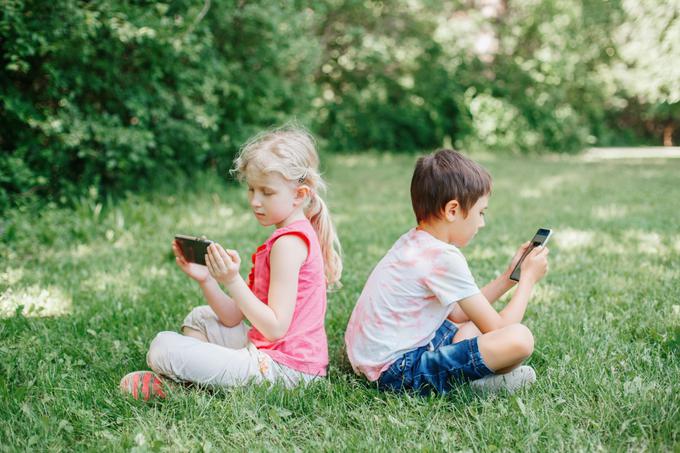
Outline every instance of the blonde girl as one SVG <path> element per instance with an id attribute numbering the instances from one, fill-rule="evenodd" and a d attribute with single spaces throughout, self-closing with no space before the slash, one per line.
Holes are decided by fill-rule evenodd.
<path id="1" fill-rule="evenodd" d="M 152 371 L 176 381 L 221 386 L 241 385 L 248 382 L 279 381 L 290 388 L 326 375 L 328 362 L 327 339 L 324 326 L 327 287 L 339 287 L 342 268 L 340 246 L 329 212 L 320 194 L 326 188 L 319 172 L 319 160 L 313 137 L 303 129 L 287 127 L 259 134 L 245 144 L 234 162 L 233 173 L 247 185 L 250 208 L 261 226 L 277 228 L 252 256 L 252 266 L 247 281 L 239 273 L 242 260 L 237 252 L 214 243 L 209 247 L 205 266 L 186 261 L 176 242 L 172 244 L 178 267 L 200 285 L 208 305 L 193 309 L 181 325 L 182 334 L 161 331 L 151 343 L 146 360 Z M 121 388 L 137 397 L 164 396 L 161 380 L 150 371 L 129 373 L 121 383 Z M 242 323 L 246 318 L 252 327 Z"/>

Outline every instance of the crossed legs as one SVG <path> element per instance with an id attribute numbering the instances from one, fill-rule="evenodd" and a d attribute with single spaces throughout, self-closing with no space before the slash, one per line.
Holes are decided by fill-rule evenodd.
<path id="1" fill-rule="evenodd" d="M 459 329 L 453 339 L 453 344 L 469 338 L 478 337 L 478 347 L 486 365 L 497 374 L 507 373 L 518 366 L 533 353 L 534 341 L 531 331 L 525 326 L 521 324 L 512 324 L 489 333 L 482 334 L 472 321 L 457 324 Z"/>

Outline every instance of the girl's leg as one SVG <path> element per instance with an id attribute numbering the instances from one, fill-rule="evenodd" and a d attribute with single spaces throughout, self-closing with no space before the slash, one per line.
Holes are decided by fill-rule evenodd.
<path id="1" fill-rule="evenodd" d="M 185 319 L 182 324 L 182 333 L 186 336 L 192 337 L 204 342 L 207 342 L 233 349 L 240 349 L 246 347 L 248 342 L 247 335 L 247 329 L 244 323 L 240 323 L 233 327 L 228 327 L 221 323 L 211 307 L 205 305 L 194 308 Z"/>
<path id="2" fill-rule="evenodd" d="M 250 381 L 259 382 L 263 380 L 263 371 L 260 365 L 261 359 L 260 354 L 255 347 L 251 345 L 238 349 L 229 348 L 173 332 L 160 332 L 151 343 L 147 356 L 147 363 L 153 371 L 177 381 L 219 386 L 228 386 L 243 385 Z"/>
<path id="3" fill-rule="evenodd" d="M 182 326 L 182 333 L 186 336 L 192 337 L 204 342 L 208 342 L 208 340 L 206 336 L 200 331 L 189 327 L 188 326 L 184 326 L 183 328 Z"/>

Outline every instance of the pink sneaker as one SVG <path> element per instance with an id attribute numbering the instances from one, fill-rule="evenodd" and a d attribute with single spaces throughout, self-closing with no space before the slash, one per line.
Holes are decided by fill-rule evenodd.
<path id="1" fill-rule="evenodd" d="M 154 373 L 150 371 L 135 371 L 124 376 L 120 381 L 119 388 L 122 393 L 131 395 L 135 399 L 142 399 L 146 401 L 157 398 L 162 399 L 166 397 L 167 384 Z"/>

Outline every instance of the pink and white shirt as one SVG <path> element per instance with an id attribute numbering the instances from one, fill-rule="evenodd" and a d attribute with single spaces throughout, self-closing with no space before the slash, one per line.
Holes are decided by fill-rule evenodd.
<path id="1" fill-rule="evenodd" d="M 327 303 L 326 292 L 327 287 L 325 278 L 323 258 L 319 241 L 313 226 L 306 218 L 292 223 L 286 227 L 277 229 L 257 250 L 252 256 L 253 265 L 249 277 L 249 287 L 263 303 L 268 304 L 268 299 L 270 280 L 270 253 L 274 243 L 281 236 L 291 234 L 301 237 L 308 246 L 308 255 L 299 271 L 296 303 L 292 320 L 289 329 L 283 337 L 273 342 L 268 340 L 253 326 L 248 333 L 248 338 L 259 350 L 267 354 L 275 361 L 295 370 L 312 375 L 325 376 L 328 363 L 328 346 L 324 323 Z"/>
<path id="2" fill-rule="evenodd" d="M 425 231 L 413 228 L 399 238 L 393 246 L 377 265 L 369 277 L 350 318 L 345 337 L 346 350 L 354 371 L 365 376 L 371 381 L 375 381 L 398 358 L 407 352 L 429 343 L 452 309 L 452 304 L 481 292 L 469 269 L 465 258 L 456 246 L 441 241 Z"/>

